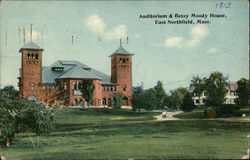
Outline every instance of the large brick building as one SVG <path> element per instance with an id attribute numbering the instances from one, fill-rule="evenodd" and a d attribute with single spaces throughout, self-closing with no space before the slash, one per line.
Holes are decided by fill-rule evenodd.
<path id="1" fill-rule="evenodd" d="M 81 83 L 85 80 L 92 80 L 94 84 L 94 93 L 92 105 L 97 107 L 106 106 L 112 106 L 116 101 L 113 95 L 115 94 L 119 94 L 123 95 L 122 102 L 124 106 L 131 106 L 132 84 L 132 54 L 126 51 L 121 45 L 114 53 L 110 55 L 111 59 L 111 76 L 96 70 L 77 61 L 72 61 L 58 60 L 51 65 L 46 67 L 42 66 L 42 57 L 44 49 L 43 49 L 33 42 L 29 42 L 19 49 L 20 54 L 21 52 L 21 64 L 19 82 L 19 92 L 21 97 L 26 98 L 34 98 L 41 102 L 49 104 L 55 103 L 58 100 L 55 95 L 62 91 L 66 94 L 68 99 L 67 106 L 85 106 L 86 104 L 85 100 L 81 92 Z"/>

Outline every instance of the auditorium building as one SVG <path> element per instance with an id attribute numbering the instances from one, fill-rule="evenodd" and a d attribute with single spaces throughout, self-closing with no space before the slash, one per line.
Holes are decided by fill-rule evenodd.
<path id="1" fill-rule="evenodd" d="M 59 60 L 48 66 L 42 66 L 42 57 L 44 49 L 43 49 L 33 42 L 29 42 L 19 49 L 20 54 L 21 52 L 21 65 L 18 87 L 19 85 L 19 93 L 22 98 L 31 98 L 47 104 L 62 103 L 69 107 L 75 106 L 79 106 L 83 107 L 87 104 L 82 94 L 81 87 L 84 80 L 89 80 L 93 81 L 94 86 L 92 106 L 99 107 L 112 106 L 112 104 L 116 103 L 115 95 L 117 94 L 122 95 L 122 105 L 125 106 L 131 107 L 132 85 L 132 54 L 125 50 L 122 45 L 113 53 L 109 56 L 111 59 L 111 76 L 108 75 L 86 65 L 78 61 Z M 67 98 L 67 102 L 58 99 L 56 95 L 63 91 Z"/>

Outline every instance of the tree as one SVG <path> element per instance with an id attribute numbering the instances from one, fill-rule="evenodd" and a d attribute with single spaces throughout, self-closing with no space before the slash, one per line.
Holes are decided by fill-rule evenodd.
<path id="1" fill-rule="evenodd" d="M 132 99 L 132 104 L 133 110 L 137 110 L 138 108 L 139 112 L 140 112 L 140 111 L 144 106 L 144 92 L 143 85 L 138 85 L 140 86 L 137 86 L 133 88 Z"/>
<path id="2" fill-rule="evenodd" d="M 81 92 L 82 90 L 82 95 L 85 99 L 86 103 L 87 102 L 89 108 L 91 102 L 93 101 L 94 90 L 95 86 L 93 82 L 93 80 L 83 80 L 82 83 L 82 88 Z"/>
<path id="3" fill-rule="evenodd" d="M 202 80 L 199 76 L 195 76 L 191 81 L 190 87 L 194 87 L 195 89 L 194 88 L 194 93 L 198 96 L 199 100 L 200 103 L 200 98 L 205 88 L 205 81 L 204 77 Z"/>
<path id="4" fill-rule="evenodd" d="M 216 106 L 220 106 L 224 101 L 224 98 L 227 92 L 226 86 L 228 85 L 227 79 L 229 78 L 225 77 L 224 77 L 222 73 L 218 72 L 214 72 L 210 74 L 209 78 L 205 80 L 206 88 L 208 95 L 208 100 L 207 98 L 208 105 Z"/>
<path id="5" fill-rule="evenodd" d="M 113 100 L 112 107 L 114 109 L 120 109 L 122 105 L 122 101 L 123 95 L 121 94 L 113 94 L 112 96 Z"/>
<path id="6" fill-rule="evenodd" d="M 249 93 L 249 80 L 244 78 L 241 78 L 241 79 L 237 81 L 237 83 L 238 87 L 236 91 L 238 96 L 239 104 L 242 105 L 247 105 L 248 103 L 249 98 L 250 100 Z"/>
<path id="7" fill-rule="evenodd" d="M 152 88 L 145 90 L 144 90 L 142 85 L 140 86 L 134 87 L 132 97 L 132 105 L 134 110 L 136 110 L 138 109 L 140 113 L 140 109 L 152 110 L 153 109 L 158 107 L 156 105 L 155 90 Z"/>
<path id="8" fill-rule="evenodd" d="M 60 103 L 67 106 L 67 105 L 71 105 L 68 103 L 70 103 L 69 101 L 69 97 L 67 92 L 65 88 L 64 89 L 64 85 L 59 83 L 58 89 L 57 92 L 50 98 L 52 99 L 56 98 Z"/>
<path id="9" fill-rule="evenodd" d="M 169 108 L 179 109 L 183 101 L 185 95 L 188 93 L 186 88 L 179 87 L 181 88 L 178 88 L 174 90 L 170 91 L 170 94 L 169 98 L 168 96 L 166 100 Z"/>
<path id="10" fill-rule="evenodd" d="M 195 107 L 192 97 L 188 92 L 184 97 L 183 101 L 181 105 L 180 109 L 184 111 L 190 111 L 194 109 Z"/>
<path id="11" fill-rule="evenodd" d="M 47 134 L 51 132 L 54 126 L 53 123 L 53 117 L 50 111 L 46 109 L 44 105 L 40 103 L 34 103 L 29 101 L 25 99 L 21 99 L 21 98 L 17 96 L 18 91 L 15 90 L 14 87 L 5 87 L 2 89 L 0 89 L 0 143 L 5 146 L 9 147 L 16 134 L 23 132 L 33 133 L 35 133 L 38 135 Z M 35 146 L 32 140 L 33 146 Z M 31 141 L 32 139 L 30 135 Z"/>
<path id="12" fill-rule="evenodd" d="M 165 102 L 164 100 L 166 99 L 167 95 L 163 87 L 163 85 L 161 81 L 158 81 L 157 84 L 153 89 L 154 89 L 154 92 L 155 96 L 154 94 L 156 105 L 155 103 L 156 107 L 157 108 L 164 108 L 165 104 L 164 102 Z"/>

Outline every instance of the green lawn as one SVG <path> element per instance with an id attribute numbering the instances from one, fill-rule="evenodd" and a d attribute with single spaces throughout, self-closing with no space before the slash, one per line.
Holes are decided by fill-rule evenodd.
<path id="1" fill-rule="evenodd" d="M 40 141 L 37 148 L 33 148 L 29 138 L 26 133 L 19 134 L 15 144 L 8 148 L 1 148 L 1 154 L 5 155 L 8 160 L 37 159 L 45 160 L 52 159 L 50 160 L 83 159 L 126 159 L 130 158 L 139 159 L 171 159 L 175 158 L 180 159 L 209 159 L 211 158 L 216 159 L 220 158 L 225 159 L 236 159 L 246 154 L 247 146 L 247 141 L 248 123 L 240 122 L 242 123 L 217 121 L 195 120 L 197 121 L 175 121 L 155 122 L 121 125 L 111 125 L 91 124 L 87 125 L 81 124 L 71 124 L 57 125 L 55 132 L 50 135 L 40 137 Z M 78 122 L 77 117 L 81 123 L 85 122 L 83 117 L 79 119 L 80 112 L 71 110 L 59 114 L 64 114 L 68 118 L 56 118 L 56 120 L 61 122 L 72 119 L 72 122 Z M 128 117 L 127 113 L 120 113 L 124 115 L 118 115 L 114 112 L 105 115 L 102 110 L 100 114 L 95 111 L 88 114 L 88 111 L 83 111 L 85 115 L 81 116 L 94 116 L 96 113 L 96 119 L 102 115 L 105 122 L 107 120 L 103 117 L 111 117 L 115 116 Z M 35 135 L 33 139 L 37 142 Z M 74 114 L 78 115 L 74 119 Z"/>
<path id="2" fill-rule="evenodd" d="M 66 109 L 56 110 L 54 111 L 55 119 L 55 123 L 63 124 L 68 123 L 100 123 L 109 122 L 130 121 L 138 121 L 155 120 L 154 116 L 161 114 L 159 113 L 155 113 L 149 112 L 143 111 L 145 112 L 134 112 L 130 110 L 125 109 L 121 110 L 115 110 L 107 109 L 103 108 L 105 109 Z"/>

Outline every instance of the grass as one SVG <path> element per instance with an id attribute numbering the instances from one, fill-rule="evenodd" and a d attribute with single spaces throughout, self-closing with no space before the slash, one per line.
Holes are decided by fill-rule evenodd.
<path id="1" fill-rule="evenodd" d="M 69 109 L 55 110 L 54 114 L 55 116 L 55 122 L 60 124 L 61 123 L 65 124 L 66 123 L 97 123 L 126 121 L 138 121 L 155 120 L 154 116 L 159 115 L 159 113 L 145 112 L 134 112 L 130 110 L 125 109 L 123 110 L 115 110 L 107 109 L 103 108 L 105 109 Z"/>
<path id="2" fill-rule="evenodd" d="M 2 148 L 0 152 L 8 159 L 21 160 L 25 159 L 36 160 L 48 160 L 101 159 L 126 159 L 130 158 L 139 159 L 237 159 L 245 155 L 248 145 L 247 141 L 248 123 L 244 122 L 231 122 L 198 120 L 194 121 L 174 121 L 154 122 L 119 125 L 105 125 L 98 123 L 83 124 L 88 116 L 92 120 L 87 120 L 87 122 L 97 122 L 96 119 L 100 122 L 111 122 L 124 121 L 121 117 L 126 117 L 125 122 L 129 121 L 137 116 L 149 118 L 152 113 L 130 113 L 126 111 L 84 110 L 62 110 L 55 113 L 57 122 L 75 122 L 72 124 L 57 124 L 55 130 L 51 135 L 45 136 L 41 136 L 37 147 L 33 148 L 32 144 L 27 134 L 23 133 L 18 135 L 14 145 L 8 148 Z M 34 142 L 38 142 L 37 137 L 33 135 Z M 119 116 L 117 112 L 122 112 Z M 59 117 L 63 115 L 64 117 Z"/>

